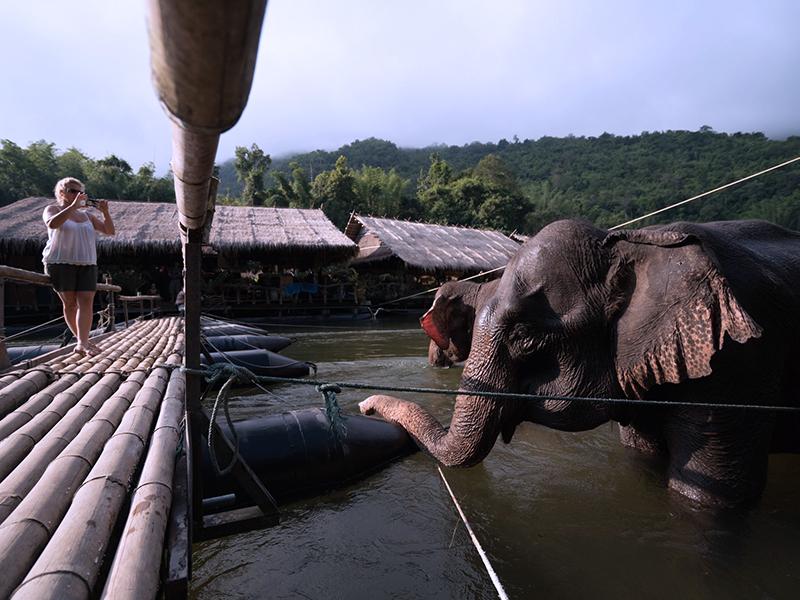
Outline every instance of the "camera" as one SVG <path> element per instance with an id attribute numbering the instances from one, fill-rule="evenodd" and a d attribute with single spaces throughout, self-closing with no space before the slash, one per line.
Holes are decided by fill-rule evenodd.
<path id="1" fill-rule="evenodd" d="M 85 201 L 85 205 L 89 207 L 94 207 L 95 209 L 98 205 L 98 200 L 90 198 L 87 197 Z"/>

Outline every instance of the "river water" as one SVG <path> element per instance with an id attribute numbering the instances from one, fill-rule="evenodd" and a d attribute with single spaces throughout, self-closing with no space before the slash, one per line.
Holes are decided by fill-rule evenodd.
<path id="1" fill-rule="evenodd" d="M 757 509 L 718 513 L 695 508 L 666 490 L 663 465 L 620 446 L 612 423 L 582 434 L 559 432 L 523 423 L 508 446 L 499 441 L 484 463 L 467 470 L 444 469 L 446 477 L 509 598 L 579 599 L 660 598 L 788 599 L 800 597 L 800 456 L 775 455 L 770 460 L 768 488 Z M 419 452 L 358 483 L 283 507 L 280 526 L 198 544 L 194 546 L 192 599 L 289 598 L 330 599 L 498 598 L 498 594 L 431 459 Z M 281 353 L 318 364 L 320 380 L 456 389 L 461 369 L 431 369 L 426 362 L 427 339 L 414 322 L 351 322 L 320 328 L 269 328 L 297 340 Z M 258 390 L 232 398 L 230 405 L 235 419 L 321 404 L 321 397 L 311 386 L 279 385 L 266 394 Z M 449 396 L 431 395 L 416 397 L 446 424 L 454 400 Z M 337 398 L 345 412 L 357 412 L 357 403 L 371 392 L 345 389 Z"/>

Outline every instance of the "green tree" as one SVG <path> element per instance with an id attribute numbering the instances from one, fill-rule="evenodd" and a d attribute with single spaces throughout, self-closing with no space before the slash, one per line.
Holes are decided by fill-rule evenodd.
<path id="1" fill-rule="evenodd" d="M 4 138 L 0 143 L 0 201 L 4 205 L 26 197 L 32 195 L 34 188 L 36 177 L 34 165 L 29 159 L 25 150 L 10 140 Z"/>
<path id="2" fill-rule="evenodd" d="M 313 199 L 311 191 L 311 185 L 302 167 L 297 162 L 290 163 L 291 173 L 291 179 L 278 170 L 271 173 L 276 186 L 268 192 L 268 205 L 279 207 L 304 208 L 311 208 L 313 203 Z"/>
<path id="3" fill-rule="evenodd" d="M 57 166 L 56 181 L 66 177 L 74 177 L 82 181 L 86 180 L 86 166 L 91 160 L 78 149 L 71 147 L 57 157 Z"/>
<path id="4" fill-rule="evenodd" d="M 271 164 L 271 158 L 260 149 L 254 142 L 249 149 L 243 146 L 237 146 L 235 150 L 235 160 L 234 165 L 238 179 L 244 184 L 242 195 L 245 204 L 254 206 L 263 204 L 266 198 L 264 176 Z"/>
<path id="5" fill-rule="evenodd" d="M 342 155 L 337 160 L 333 170 L 321 173 L 315 178 L 310 190 L 314 199 L 313 206 L 319 206 L 330 220 L 338 227 L 343 229 L 346 225 L 350 215 L 357 208 L 357 198 L 355 190 L 355 178 L 352 170 L 347 166 L 347 159 Z"/>
<path id="6" fill-rule="evenodd" d="M 87 163 L 85 169 L 85 183 L 87 191 L 93 197 L 109 199 L 123 199 L 134 171 L 128 162 L 112 154 L 105 158 Z"/>
<path id="7" fill-rule="evenodd" d="M 395 217 L 399 216 L 404 196 L 409 186 L 409 181 L 399 176 L 394 168 L 387 172 L 380 168 L 364 166 L 354 174 L 354 186 L 356 197 L 356 210 L 361 213 L 385 217 Z"/>

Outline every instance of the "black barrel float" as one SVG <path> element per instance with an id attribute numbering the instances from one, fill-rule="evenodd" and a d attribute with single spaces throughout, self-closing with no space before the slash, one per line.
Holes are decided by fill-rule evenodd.
<path id="1" fill-rule="evenodd" d="M 239 441 L 239 452 L 278 502 L 316 494 L 362 478 L 383 468 L 393 461 L 416 451 L 417 446 L 404 429 L 398 425 L 377 418 L 358 415 L 342 415 L 344 430 L 338 437 L 334 435 L 324 408 L 314 407 L 241 421 L 234 424 Z M 217 476 L 209 457 L 207 444 L 204 439 L 203 462 L 203 498 L 228 497 L 228 504 L 242 505 L 247 503 L 245 496 L 239 492 L 232 476 Z M 229 426 L 223 422 L 219 426 L 228 439 L 233 440 Z"/>

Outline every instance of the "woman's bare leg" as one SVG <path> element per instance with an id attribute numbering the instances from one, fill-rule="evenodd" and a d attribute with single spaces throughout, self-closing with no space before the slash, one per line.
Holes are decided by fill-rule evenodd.
<path id="1" fill-rule="evenodd" d="M 93 317 L 93 302 L 95 291 L 80 291 L 76 292 L 77 302 L 77 322 L 79 346 L 88 350 L 94 345 L 89 343 L 89 333 L 91 328 Z"/>
<path id="2" fill-rule="evenodd" d="M 76 339 L 79 339 L 77 320 L 76 321 L 78 307 L 76 295 L 78 293 L 74 291 L 57 291 L 57 293 L 62 302 L 63 312 L 64 318 L 68 328 Z"/>

